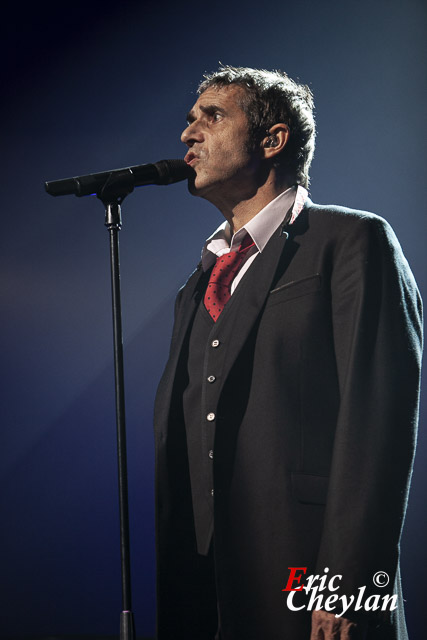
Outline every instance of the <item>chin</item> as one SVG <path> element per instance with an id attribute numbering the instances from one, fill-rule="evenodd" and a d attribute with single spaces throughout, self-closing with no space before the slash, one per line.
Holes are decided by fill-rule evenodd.
<path id="1" fill-rule="evenodd" d="M 209 183 L 201 177 L 196 175 L 196 176 L 188 179 L 188 189 L 191 194 L 197 196 L 203 196 L 209 189 Z"/>
<path id="2" fill-rule="evenodd" d="M 190 194 L 196 196 L 200 195 L 198 190 L 196 186 L 195 185 L 195 181 L 193 180 L 188 180 L 188 190 Z"/>

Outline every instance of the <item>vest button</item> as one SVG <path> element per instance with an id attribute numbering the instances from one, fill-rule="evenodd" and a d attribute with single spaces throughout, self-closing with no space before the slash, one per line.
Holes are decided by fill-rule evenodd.
<path id="1" fill-rule="evenodd" d="M 213 383 L 216 379 L 216 377 L 212 375 L 208 376 L 207 380 L 209 383 Z"/>
<path id="2" fill-rule="evenodd" d="M 214 455 L 214 454 L 213 450 L 210 450 L 208 454 L 210 459 L 213 459 Z"/>
<path id="3" fill-rule="evenodd" d="M 220 341 L 217 339 L 216 339 L 212 341 L 211 346 L 214 348 L 218 347 L 220 345 Z"/>
<path id="4" fill-rule="evenodd" d="M 211 489 L 210 493 L 212 497 L 213 495 L 214 497 L 214 489 Z"/>
<path id="5" fill-rule="evenodd" d="M 215 420 L 215 413 L 211 412 L 207 414 L 207 417 L 206 415 L 208 421 L 212 421 Z"/>

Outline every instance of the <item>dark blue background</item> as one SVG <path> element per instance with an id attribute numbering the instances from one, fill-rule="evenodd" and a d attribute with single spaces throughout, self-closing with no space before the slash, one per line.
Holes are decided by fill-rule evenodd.
<path id="1" fill-rule="evenodd" d="M 1 457 L 0 634 L 110 634 L 118 632 L 120 589 L 108 238 L 102 205 L 95 198 L 51 198 L 43 191 L 43 181 L 184 155 L 179 136 L 201 75 L 223 63 L 282 69 L 311 86 L 317 104 L 318 142 L 312 170 L 312 197 L 316 202 L 342 204 L 380 213 L 393 225 L 422 290 L 426 291 L 426 223 L 425 200 L 426 150 L 426 4 L 421 0 L 253 2 L 194 3 L 81 2 L 35 3 L 29 8 L 11 4 L 1 22 L 2 82 L 1 278 Z M 151 420 L 154 392 L 167 355 L 174 295 L 196 263 L 204 238 L 221 222 L 220 214 L 208 203 L 189 197 L 184 183 L 168 187 L 148 187 L 137 190 L 125 203 L 121 239 L 134 609 L 138 634 L 151 635 L 154 629 L 153 441 Z M 403 579 L 411 634 L 424 618 L 427 518 L 425 506 L 427 447 L 423 410 L 418 456 L 403 543 Z"/>

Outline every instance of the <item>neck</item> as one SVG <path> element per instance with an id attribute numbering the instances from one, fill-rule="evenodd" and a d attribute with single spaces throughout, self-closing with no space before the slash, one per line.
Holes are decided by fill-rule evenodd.
<path id="1" fill-rule="evenodd" d="M 275 175 L 271 176 L 261 185 L 254 187 L 246 193 L 239 194 L 234 190 L 234 197 L 227 196 L 225 192 L 218 194 L 217 198 L 209 198 L 212 203 L 220 210 L 230 225 L 231 230 L 233 234 L 241 228 L 267 205 L 281 193 L 291 186 L 286 180 L 278 180 Z"/>

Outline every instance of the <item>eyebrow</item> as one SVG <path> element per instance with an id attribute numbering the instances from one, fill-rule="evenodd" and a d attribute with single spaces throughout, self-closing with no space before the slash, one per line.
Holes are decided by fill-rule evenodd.
<path id="1" fill-rule="evenodd" d="M 201 106 L 199 107 L 202 112 L 208 115 L 211 115 L 216 112 L 220 112 L 221 114 L 225 114 L 225 110 L 221 107 L 212 103 L 211 105 Z M 193 108 L 186 114 L 186 121 L 190 124 L 196 120 L 196 118 Z"/>

